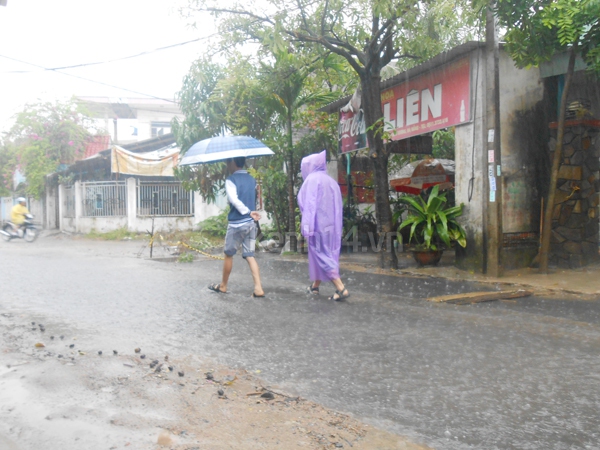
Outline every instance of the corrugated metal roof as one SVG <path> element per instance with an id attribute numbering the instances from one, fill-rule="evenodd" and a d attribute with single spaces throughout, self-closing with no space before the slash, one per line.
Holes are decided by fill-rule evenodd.
<path id="1" fill-rule="evenodd" d="M 473 41 L 469 41 L 450 50 L 443 52 L 419 65 L 385 80 L 381 82 L 381 89 L 382 91 L 388 88 L 405 82 L 435 68 L 453 61 L 477 49 L 485 46 L 485 42 Z M 319 109 L 322 112 L 332 113 L 336 112 L 350 101 L 352 95 L 348 95 Z"/>
<path id="2" fill-rule="evenodd" d="M 76 162 L 72 164 L 65 170 L 56 173 L 82 172 L 102 169 L 108 167 L 110 170 L 111 147 L 109 147 L 88 158 Z M 121 147 L 134 153 L 146 153 L 159 150 L 174 144 L 175 140 L 173 133 L 170 133 L 155 137 L 146 140 L 124 145 Z"/>

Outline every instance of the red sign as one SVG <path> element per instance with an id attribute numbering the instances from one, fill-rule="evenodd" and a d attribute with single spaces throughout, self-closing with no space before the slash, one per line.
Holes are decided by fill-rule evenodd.
<path id="1" fill-rule="evenodd" d="M 392 140 L 401 140 L 470 121 L 470 66 L 469 57 L 459 61 L 443 66 L 388 89 L 382 92 L 382 107 L 387 129 L 392 135 Z M 340 111 L 339 128 L 339 151 L 344 153 L 367 147 L 366 130 L 362 108 L 358 114 Z"/>
<path id="2" fill-rule="evenodd" d="M 466 122 L 470 119 L 470 67 L 469 58 L 465 58 L 457 62 L 444 66 L 386 90 L 382 92 L 382 105 L 385 121 L 392 136 L 392 140 L 399 140 Z"/>
<path id="3" fill-rule="evenodd" d="M 361 149 L 367 147 L 366 131 L 363 111 L 360 109 L 357 115 L 349 111 L 347 112 L 340 111 L 338 130 L 339 147 L 340 153 L 345 153 Z"/>

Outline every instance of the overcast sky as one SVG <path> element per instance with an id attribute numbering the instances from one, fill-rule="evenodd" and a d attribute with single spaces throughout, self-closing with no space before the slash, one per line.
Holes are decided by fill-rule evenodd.
<path id="1" fill-rule="evenodd" d="M 178 6 L 188 4 L 185 0 L 8 0 L 8 5 L 0 8 L 0 130 L 6 130 L 12 122 L 10 116 L 21 110 L 24 103 L 77 96 L 138 97 L 149 95 L 172 100 L 191 64 L 202 52 L 206 44 L 203 40 L 159 51 L 153 50 L 207 36 L 211 31 L 211 20 L 207 20 L 196 30 L 190 28 L 178 12 Z M 49 71 L 44 69 L 107 61 L 143 53 L 151 52 L 145 55 L 120 61 L 58 71 Z M 83 78 L 115 86 L 111 87 L 82 79 Z M 61 72 L 80 77 L 67 76 Z"/>

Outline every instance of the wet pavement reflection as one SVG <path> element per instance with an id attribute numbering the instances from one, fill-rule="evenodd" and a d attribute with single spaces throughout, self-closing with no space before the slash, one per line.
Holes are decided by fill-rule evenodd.
<path id="1" fill-rule="evenodd" d="M 437 449 L 538 449 L 599 448 L 600 379 L 600 302 L 531 297 L 508 302 L 494 302 L 463 306 L 425 302 L 427 296 L 487 290 L 491 287 L 467 282 L 341 272 L 353 296 L 344 304 L 326 300 L 334 289 L 324 284 L 319 297 L 305 294 L 308 279 L 306 265 L 267 254 L 258 257 L 267 298 L 251 299 L 252 285 L 249 270 L 241 258 L 235 260 L 229 295 L 220 295 L 207 290 L 208 284 L 220 281 L 221 261 L 206 259 L 189 264 L 158 262 L 135 258 L 138 244 L 46 238 L 31 245 L 3 245 L 0 251 L 0 270 L 3 286 L 24 282 L 25 289 L 2 293 L 0 309 L 15 309 L 87 329 L 115 347 L 122 343 L 184 355 L 192 353 L 216 359 L 231 366 L 256 371 L 269 383 L 275 383 L 285 389 Z"/>

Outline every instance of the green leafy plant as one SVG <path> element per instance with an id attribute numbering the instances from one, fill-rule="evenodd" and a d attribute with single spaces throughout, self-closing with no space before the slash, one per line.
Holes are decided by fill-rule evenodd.
<path id="1" fill-rule="evenodd" d="M 357 203 L 348 203 L 344 200 L 343 213 L 343 233 L 345 237 L 347 235 L 355 229 L 353 228 L 358 226 L 361 221 L 361 212 Z"/>
<path id="2" fill-rule="evenodd" d="M 185 240 L 189 241 L 189 245 L 199 249 L 205 250 L 222 244 L 221 237 L 216 237 L 212 235 L 205 236 L 201 234 L 192 234 L 187 237 L 178 240 Z"/>
<path id="3" fill-rule="evenodd" d="M 228 210 L 224 210 L 218 215 L 210 217 L 203 221 L 199 223 L 199 226 L 201 231 L 216 237 L 225 237 L 228 223 L 227 220 Z"/>
<path id="4" fill-rule="evenodd" d="M 66 102 L 59 101 L 27 104 L 22 111 L 17 114 L 15 122 L 3 137 L 0 148 L 0 180 L 5 185 L 12 178 L 17 169 L 23 174 L 26 180 L 23 188 L 27 195 L 40 199 L 45 191 L 47 176 L 65 166 L 71 164 L 84 156 L 86 145 L 98 131 L 82 106 L 73 99 Z"/>
<path id="5" fill-rule="evenodd" d="M 445 129 L 437 130 L 432 133 L 433 142 L 432 147 L 432 156 L 436 158 L 450 159 L 455 160 L 455 141 L 454 126 L 449 129 Z"/>
<path id="6" fill-rule="evenodd" d="M 179 256 L 177 261 L 180 263 L 190 263 L 194 261 L 194 256 L 192 253 L 188 252 L 184 253 L 183 253 Z"/>
<path id="7" fill-rule="evenodd" d="M 393 135 L 392 131 L 395 127 L 392 123 L 388 121 L 386 122 L 384 116 L 375 121 L 371 126 L 367 127 L 366 131 L 372 131 L 375 136 L 380 136 L 385 142 L 390 141 Z"/>
<path id="8" fill-rule="evenodd" d="M 394 198 L 390 198 L 390 204 L 392 211 L 392 221 L 395 227 L 399 226 L 399 221 L 404 213 L 407 211 L 408 207 L 405 201 L 401 199 L 408 194 L 400 194 L 399 196 Z"/>
<path id="9" fill-rule="evenodd" d="M 401 201 L 408 205 L 408 217 L 400 224 L 398 231 L 410 226 L 409 243 L 414 237 L 418 243 L 416 249 L 437 251 L 443 243 L 449 248 L 454 241 L 462 247 L 466 247 L 466 234 L 464 230 L 456 220 L 462 213 L 463 204 L 456 206 L 446 207 L 447 201 L 445 193 L 439 194 L 439 186 L 434 186 L 427 200 L 420 196 L 413 197 L 409 196 L 402 197 Z"/>

